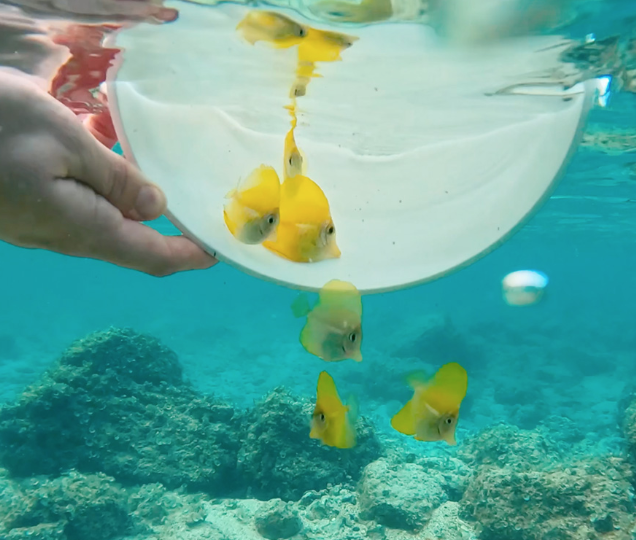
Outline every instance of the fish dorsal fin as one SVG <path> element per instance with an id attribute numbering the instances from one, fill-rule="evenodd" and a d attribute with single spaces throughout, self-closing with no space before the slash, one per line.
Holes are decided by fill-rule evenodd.
<path id="1" fill-rule="evenodd" d="M 433 382 L 436 387 L 444 390 L 458 399 L 459 401 L 463 400 L 466 394 L 468 381 L 466 370 L 459 364 L 454 362 L 443 365 L 434 376 L 434 380 Z"/>
<path id="2" fill-rule="evenodd" d="M 280 180 L 274 168 L 270 166 L 262 165 L 252 171 L 248 176 L 239 182 L 236 192 L 242 204 L 263 213 L 279 208 L 280 204 Z"/>
<path id="3" fill-rule="evenodd" d="M 353 395 L 349 395 L 346 404 L 348 408 L 348 414 L 349 420 L 352 425 L 356 425 L 355 424 L 359 416 L 359 404 L 357 398 Z"/>
<path id="4" fill-rule="evenodd" d="M 280 191 L 280 180 L 276 171 L 273 166 L 262 164 L 245 177 L 239 181 L 236 190 L 241 194 L 264 185 L 271 188 L 276 186 Z"/>
<path id="5" fill-rule="evenodd" d="M 334 416 L 344 412 L 344 406 L 338 394 L 334 380 L 326 371 L 322 371 L 319 376 L 317 388 L 317 406 L 324 412 L 326 416 Z"/>
<path id="6" fill-rule="evenodd" d="M 415 390 L 415 389 L 420 388 L 426 386 L 430 383 L 431 379 L 424 370 L 418 370 L 407 373 L 405 377 L 406 383 Z"/>
<path id="7" fill-rule="evenodd" d="M 361 318 L 362 316 L 362 302 L 360 294 L 357 288 L 351 283 L 334 279 L 330 281 L 323 287 L 319 293 L 319 302 L 322 307 L 346 309 Z"/>
<path id="8" fill-rule="evenodd" d="M 437 372 L 429 385 L 422 392 L 422 399 L 442 414 L 457 412 L 466 394 L 468 381 L 465 369 L 457 363 L 450 363 L 442 366 Z"/>
<path id="9" fill-rule="evenodd" d="M 306 317 L 311 310 L 311 308 L 308 296 L 303 293 L 298 295 L 291 305 L 292 312 L 296 318 Z"/>
<path id="10" fill-rule="evenodd" d="M 298 175 L 284 181 L 281 191 L 281 221 L 291 222 L 299 224 L 322 224 L 330 218 L 329 203 L 323 191 L 317 184 L 307 177 L 302 175 Z"/>

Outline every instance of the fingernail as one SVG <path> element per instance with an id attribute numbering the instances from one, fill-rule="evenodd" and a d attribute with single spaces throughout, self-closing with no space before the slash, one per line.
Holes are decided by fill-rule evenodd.
<path id="1" fill-rule="evenodd" d="M 135 210 L 141 219 L 146 220 L 155 219 L 164 213 L 166 203 L 165 196 L 161 190 L 154 186 L 148 185 L 141 188 L 138 194 L 135 204 Z"/>

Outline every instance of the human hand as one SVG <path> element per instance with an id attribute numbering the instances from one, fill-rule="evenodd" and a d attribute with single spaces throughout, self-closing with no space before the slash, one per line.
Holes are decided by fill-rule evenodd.
<path id="1" fill-rule="evenodd" d="M 153 0 L 12 0 L 12 4 L 19 6 L 26 12 L 54 14 L 60 16 L 66 16 L 74 20 L 80 17 L 113 19 L 120 18 L 131 20 L 144 20 L 150 18 L 154 18 L 161 21 L 172 21 L 179 15 L 176 9 L 163 7 L 161 2 Z"/>
<path id="2" fill-rule="evenodd" d="M 165 276 L 179 271 L 208 268 L 218 262 L 184 236 L 165 236 L 139 222 L 159 218 L 166 209 L 166 196 L 126 160 L 100 144 L 85 128 L 73 113 L 47 93 L 43 81 L 12 69 L 0 68 L 0 239 L 21 247 L 45 249 L 68 255 L 102 260 L 157 276 Z"/>

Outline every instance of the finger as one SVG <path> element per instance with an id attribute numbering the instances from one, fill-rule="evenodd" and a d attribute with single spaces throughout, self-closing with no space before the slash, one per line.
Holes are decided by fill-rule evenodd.
<path id="1" fill-rule="evenodd" d="M 69 255 L 99 259 L 121 266 L 157 276 L 165 276 L 182 271 L 209 268 L 218 262 L 188 239 L 182 236 L 164 236 L 150 227 L 126 218 L 103 198 L 86 186 L 72 180 L 60 180 L 48 184 L 47 192 L 43 198 L 43 207 L 39 209 L 37 218 L 47 222 L 46 237 L 41 236 L 43 227 L 37 227 L 38 236 L 22 244 L 34 247 L 43 247 Z"/>
<path id="2" fill-rule="evenodd" d="M 110 237 L 108 242 L 103 244 L 103 252 L 99 258 L 127 268 L 133 269 L 156 276 L 161 277 L 184 271 L 210 268 L 218 262 L 195 244 L 184 236 L 164 236 L 150 227 L 134 221 L 123 219 L 117 233 Z"/>
<path id="3" fill-rule="evenodd" d="M 165 212 L 167 203 L 165 195 L 161 189 L 150 181 L 132 164 L 121 156 L 104 147 L 83 125 L 78 125 L 74 128 L 82 131 L 78 135 L 79 148 L 76 155 L 78 159 L 71 159 L 68 170 L 68 176 L 86 184 L 116 207 L 125 217 L 139 221 L 156 219 Z"/>

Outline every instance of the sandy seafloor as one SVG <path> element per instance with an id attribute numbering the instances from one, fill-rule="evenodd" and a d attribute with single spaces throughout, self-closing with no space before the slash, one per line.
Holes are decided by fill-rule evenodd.
<path id="1" fill-rule="evenodd" d="M 362 415 L 371 420 L 385 448 L 386 460 L 368 467 L 393 467 L 393 473 L 372 470 L 364 480 L 341 491 L 337 487 L 284 509 L 301 518 L 302 526 L 292 538 L 481 538 L 485 540 L 530 539 L 634 538 L 629 520 L 633 477 L 629 471 L 617 480 L 606 462 L 612 454 L 627 468 L 635 440 L 624 415 L 636 374 L 636 130 L 636 96 L 618 95 L 611 110 L 594 110 L 583 145 L 554 196 L 534 219 L 507 244 L 474 265 L 440 281 L 401 292 L 364 298 L 364 361 L 328 365 L 302 350 L 297 338 L 303 321 L 293 319 L 289 306 L 297 293 L 246 276 L 222 264 L 208 271 L 156 279 L 93 261 L 75 260 L 53 254 L 0 245 L 0 403 L 10 403 L 39 378 L 72 341 L 113 326 L 151 334 L 177 353 L 186 378 L 201 394 L 213 394 L 242 410 L 251 407 L 276 387 L 283 386 L 300 398 L 314 399 L 318 373 L 326 368 L 334 377 L 342 394 L 357 394 Z M 583 504 L 558 507 L 567 494 L 545 495 L 543 513 L 534 507 L 517 509 L 527 520 L 500 529 L 491 524 L 512 517 L 512 495 L 488 476 L 488 460 L 475 457 L 487 440 L 494 462 L 500 454 L 512 477 L 525 468 L 505 453 L 537 443 L 544 460 L 529 472 L 545 488 L 566 482 L 549 480 L 549 462 L 600 459 L 586 474 L 616 481 L 608 489 L 617 500 L 597 504 L 598 492 L 576 483 L 579 496 L 614 516 L 611 520 L 578 510 Z M 390 418 L 410 395 L 401 375 L 415 368 L 434 370 L 446 361 L 460 361 L 469 373 L 469 388 L 459 421 L 457 449 L 438 443 L 418 443 L 391 431 Z M 182 495 L 168 492 L 161 501 L 171 509 L 147 530 L 121 530 L 111 537 L 246 539 L 263 537 L 254 523 L 278 504 L 248 499 L 212 504 L 209 495 Z M 546 272 L 551 279 L 546 299 L 536 307 L 512 308 L 502 303 L 500 281 L 507 272 L 530 267 Z M 482 481 L 441 506 L 420 508 L 408 492 L 422 488 L 434 470 L 461 467 Z M 111 538 L 89 527 L 70 533 L 68 516 L 59 519 L 61 530 L 42 534 L 41 523 L 15 521 L 20 527 L 9 526 L 10 516 L 5 516 L 0 538 Z M 399 498 L 389 483 L 399 477 L 404 500 L 387 503 L 390 515 L 402 507 L 427 518 L 415 526 L 388 521 L 368 502 L 374 479 L 389 487 L 378 497 Z M 481 489 L 510 510 L 505 515 L 466 501 Z M 481 434 L 461 461 L 424 466 L 419 459 L 460 455 L 465 441 Z M 502 432 L 485 430 L 503 424 L 525 430 L 502 443 L 507 449 L 493 445 Z M 343 525 L 334 516 L 349 508 L 351 524 Z M 183 518 L 191 513 L 197 504 L 198 519 Z M 559 448 L 557 456 L 544 448 Z M 157 225 L 168 231 L 167 221 Z"/>

